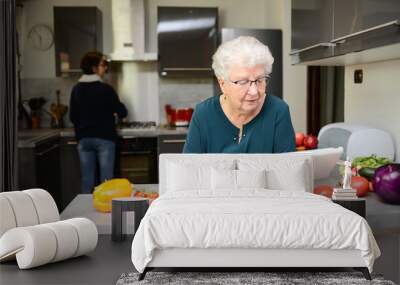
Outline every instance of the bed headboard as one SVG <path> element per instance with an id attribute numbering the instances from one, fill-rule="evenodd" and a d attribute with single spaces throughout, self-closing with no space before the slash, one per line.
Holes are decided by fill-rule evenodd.
<path id="1" fill-rule="evenodd" d="M 284 160 L 292 159 L 297 160 L 305 160 L 311 169 L 309 178 L 310 182 L 307 191 L 312 191 L 314 179 L 328 178 L 332 170 L 335 166 L 343 151 L 343 148 L 339 147 L 340 148 L 334 148 L 320 149 L 303 152 L 297 152 L 278 154 L 161 154 L 159 160 L 159 193 L 161 195 L 167 191 L 166 187 L 168 179 L 167 172 L 168 164 L 169 162 L 182 163 L 193 163 L 212 166 L 222 161 L 232 161 L 236 168 L 238 160 L 267 160 L 271 161 Z"/>

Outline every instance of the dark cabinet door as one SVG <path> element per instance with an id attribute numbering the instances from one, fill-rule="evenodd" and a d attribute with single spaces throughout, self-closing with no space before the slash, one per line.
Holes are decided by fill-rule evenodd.
<path id="1" fill-rule="evenodd" d="M 307 49 L 295 55 L 299 57 L 297 61 L 308 61 L 333 56 L 333 47 L 329 45 L 329 43 L 333 36 L 334 4 L 334 0 L 322 0 L 318 1 L 306 0 L 292 0 L 292 38 L 291 47 L 292 51 Z"/>
<path id="2" fill-rule="evenodd" d="M 158 155 L 164 153 L 182 153 L 185 142 L 186 136 L 185 134 L 180 134 L 178 135 L 159 135 L 158 140 Z"/>
<path id="3" fill-rule="evenodd" d="M 33 146 L 28 148 L 18 148 L 18 188 L 21 190 L 25 190 L 31 188 L 38 187 L 37 184 L 36 168 L 35 149 Z"/>
<path id="4" fill-rule="evenodd" d="M 386 27 L 381 26 L 400 19 L 400 0 L 334 0 L 334 35 L 333 39 L 338 39 L 345 38 L 336 43 L 335 51 L 335 55 L 342 55 L 347 53 L 360 51 L 400 42 L 400 31 L 398 25 L 390 25 Z M 348 37 L 350 35 L 364 31 L 370 29 L 368 32 L 359 34 L 358 36 Z M 377 29 L 374 28 L 381 27 Z"/>
<path id="5" fill-rule="evenodd" d="M 58 141 L 47 144 L 42 145 L 37 147 L 35 153 L 36 167 L 37 187 L 42 188 L 46 190 L 51 194 L 57 205 L 60 212 L 63 209 L 62 204 L 62 196 L 60 186 L 60 149 Z"/>
<path id="6" fill-rule="evenodd" d="M 211 58 L 217 47 L 217 29 L 218 9 L 205 7 L 158 7 L 157 13 L 158 17 L 157 30 L 159 62 L 158 66 L 161 77 L 212 77 Z M 175 29 L 174 24 L 181 27 Z"/>
<path id="7" fill-rule="evenodd" d="M 54 7 L 54 23 L 55 45 L 56 67 L 56 75 L 60 76 L 62 72 L 80 72 L 80 60 L 86 52 L 93 51 L 98 51 L 102 52 L 102 18 L 101 11 L 96 7 Z"/>
<path id="8" fill-rule="evenodd" d="M 61 138 L 60 143 L 60 156 L 61 178 L 62 204 L 62 208 L 64 208 L 80 193 L 81 177 L 79 156 L 77 148 L 77 141 L 73 138 Z"/>
<path id="9" fill-rule="evenodd" d="M 292 49 L 300 49 L 321 43 L 328 42 L 332 39 L 333 33 L 332 25 L 333 27 L 333 0 L 320 0 L 316 1 L 310 0 L 292 0 Z"/>
<path id="10" fill-rule="evenodd" d="M 380 25 L 392 21 L 400 19 L 400 0 L 384 0 L 386 1 L 378 0 L 335 0 L 334 3 L 335 18 L 334 25 L 334 38 L 338 38 Z"/>
<path id="11" fill-rule="evenodd" d="M 34 188 L 40 188 L 49 192 L 57 204 L 59 210 L 62 209 L 61 197 L 60 168 L 60 159 L 59 152 L 60 150 L 58 137 L 38 143 L 38 145 L 31 147 L 26 147 L 18 148 L 18 186 L 20 190 L 24 190 Z"/>

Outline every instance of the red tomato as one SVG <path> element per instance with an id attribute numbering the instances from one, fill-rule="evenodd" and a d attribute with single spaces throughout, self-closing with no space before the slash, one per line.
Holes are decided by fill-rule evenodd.
<path id="1" fill-rule="evenodd" d="M 318 140 L 316 136 L 311 135 L 307 135 L 304 139 L 303 143 L 307 150 L 308 149 L 312 149 L 317 148 L 318 144 Z"/>
<path id="2" fill-rule="evenodd" d="M 319 185 L 314 188 L 314 194 L 322 195 L 327 197 L 330 198 L 332 197 L 333 189 L 334 188 L 330 185 L 328 185 L 322 184 L 324 185 Z"/>
<path id="3" fill-rule="evenodd" d="M 357 190 L 357 196 L 359 197 L 363 197 L 367 195 L 369 190 L 369 181 L 365 178 L 361 176 L 352 176 L 351 183 L 351 187 Z"/>
<path id="4" fill-rule="evenodd" d="M 300 132 L 298 132 L 295 134 L 296 142 L 296 147 L 303 146 L 303 142 L 305 137 L 304 133 Z"/>

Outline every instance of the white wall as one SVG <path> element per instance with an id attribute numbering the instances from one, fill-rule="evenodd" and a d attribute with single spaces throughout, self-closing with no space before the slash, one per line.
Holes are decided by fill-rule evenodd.
<path id="1" fill-rule="evenodd" d="M 400 60 L 394 60 L 392 61 L 380 62 L 361 65 L 347 66 L 345 69 L 345 122 L 364 124 L 379 128 L 387 131 L 392 135 L 395 140 L 397 149 L 396 160 L 400 162 L 400 67 Z M 355 84 L 353 80 L 353 74 L 356 69 L 363 69 L 363 84 Z"/>
<path id="2" fill-rule="evenodd" d="M 280 1 L 282 19 L 281 17 L 283 36 L 283 97 L 290 107 L 291 116 L 294 129 L 299 132 L 306 132 L 307 130 L 307 67 L 299 65 L 291 65 L 291 60 L 289 55 L 291 48 L 291 0 Z"/>

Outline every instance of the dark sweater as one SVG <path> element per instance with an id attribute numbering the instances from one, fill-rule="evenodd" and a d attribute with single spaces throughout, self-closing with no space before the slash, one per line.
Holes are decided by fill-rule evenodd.
<path id="1" fill-rule="evenodd" d="M 127 108 L 120 102 L 116 92 L 110 85 L 99 81 L 95 81 L 93 82 L 80 82 L 74 86 L 71 94 L 70 105 L 70 119 L 74 125 L 75 129 L 75 133 L 77 140 L 84 138 L 98 138 L 115 141 L 117 136 L 114 113 L 120 118 L 127 117 Z"/>

